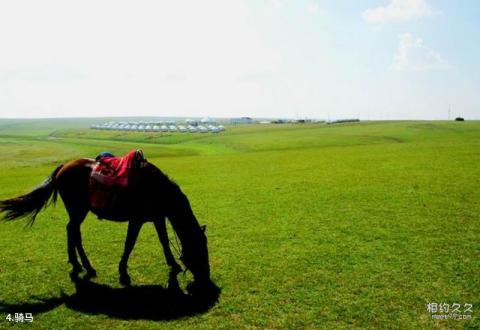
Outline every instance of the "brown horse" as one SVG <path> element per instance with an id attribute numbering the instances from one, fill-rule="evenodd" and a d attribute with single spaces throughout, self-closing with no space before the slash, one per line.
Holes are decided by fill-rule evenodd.
<path id="1" fill-rule="evenodd" d="M 62 199 L 69 216 L 67 227 L 68 260 L 72 267 L 71 277 L 74 281 L 84 267 L 88 278 L 96 276 L 96 272 L 88 259 L 82 244 L 80 227 L 89 210 L 101 218 L 113 221 L 128 221 L 128 230 L 123 255 L 119 264 L 120 282 L 124 285 L 130 285 L 130 278 L 127 271 L 128 258 L 134 246 L 142 225 L 146 222 L 153 222 L 164 250 L 166 261 L 170 268 L 170 277 L 169 286 L 178 284 L 176 276 L 182 269 L 176 261 L 170 249 L 168 236 L 166 228 L 166 218 L 168 218 L 179 239 L 181 246 L 181 255 L 180 259 L 184 265 L 194 275 L 194 285 L 213 284 L 210 279 L 210 271 L 205 226 L 200 226 L 190 206 L 188 199 L 178 186 L 156 167 L 149 162 L 145 167 L 136 169 L 138 178 L 134 188 L 128 188 L 119 194 L 114 208 L 107 210 L 92 209 L 89 200 L 89 185 L 90 175 L 95 161 L 90 159 L 79 159 L 57 167 L 49 177 L 40 185 L 28 194 L 0 202 L 0 212 L 4 212 L 4 219 L 8 221 L 21 218 L 29 218 L 29 224 L 33 225 L 36 217 L 43 207 L 47 206 L 50 199 L 55 203 L 58 191 Z M 77 258 L 77 251 L 80 258 L 81 265 Z"/>

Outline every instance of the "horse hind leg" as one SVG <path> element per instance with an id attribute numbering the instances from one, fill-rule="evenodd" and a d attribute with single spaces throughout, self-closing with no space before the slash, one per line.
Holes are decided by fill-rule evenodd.
<path id="1" fill-rule="evenodd" d="M 86 270 L 87 272 L 85 278 L 86 279 L 94 278 L 97 274 L 95 269 L 92 266 L 89 260 L 83 247 L 81 235 L 80 226 L 78 228 L 77 246 L 77 250 L 80 257 L 81 262 L 83 266 Z"/>
<path id="2" fill-rule="evenodd" d="M 131 253 L 135 245 L 138 235 L 143 224 L 142 222 L 129 221 L 128 226 L 127 235 L 125 243 L 124 252 L 121 259 L 119 265 L 120 283 L 125 286 L 130 286 L 131 280 L 127 270 L 128 266 L 128 260 Z"/>
<path id="3" fill-rule="evenodd" d="M 82 271 L 82 267 L 78 261 L 76 251 L 76 246 L 75 227 L 75 223 L 70 220 L 66 227 L 67 231 L 67 243 L 68 261 L 72 266 L 72 270 L 70 274 L 72 281 L 78 280 L 78 274 Z"/>
<path id="4" fill-rule="evenodd" d="M 69 208 L 68 211 L 70 219 L 69 223 L 67 225 L 67 238 L 69 262 L 71 263 L 72 267 L 71 277 L 73 281 L 74 280 L 78 279 L 78 274 L 83 270 L 78 261 L 76 252 L 78 252 L 83 268 L 87 271 L 86 278 L 88 279 L 96 276 L 96 270 L 92 266 L 89 260 L 83 247 L 82 242 L 80 227 L 88 212 L 88 209 L 82 210 L 75 209 Z"/>

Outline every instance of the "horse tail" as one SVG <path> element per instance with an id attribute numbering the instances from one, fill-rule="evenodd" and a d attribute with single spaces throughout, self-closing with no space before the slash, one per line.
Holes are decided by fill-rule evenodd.
<path id="1" fill-rule="evenodd" d="M 55 203 L 57 198 L 56 175 L 63 166 L 63 163 L 55 169 L 50 176 L 45 179 L 40 185 L 30 192 L 21 196 L 3 201 L 0 201 L 0 213 L 4 213 L 3 220 L 9 221 L 24 218 L 28 219 L 27 226 L 32 226 L 35 220 L 37 215 L 42 209 L 44 207 L 46 208 L 49 204 L 48 202 L 53 194 L 52 202 Z"/>

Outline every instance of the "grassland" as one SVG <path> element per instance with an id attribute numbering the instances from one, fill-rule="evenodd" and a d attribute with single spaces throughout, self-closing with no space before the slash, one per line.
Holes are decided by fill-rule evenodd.
<path id="1" fill-rule="evenodd" d="M 222 134 L 165 134 L 102 132 L 85 129 L 86 121 L 4 121 L 0 122 L 0 200 L 25 192 L 42 181 L 58 163 L 74 158 L 93 157 L 105 149 L 121 155 L 134 148 L 142 148 L 149 159 L 178 182 L 188 196 L 200 222 L 207 225 L 213 279 L 224 289 L 219 303 L 206 313 L 168 321 L 124 320 L 97 313 L 85 313 L 62 305 L 34 315 L 33 328 L 225 328 L 396 328 L 403 329 L 434 328 L 479 328 L 480 309 L 480 122 L 374 122 L 334 125 L 313 124 L 299 125 L 260 125 L 230 127 Z M 58 297 L 61 291 L 70 294 L 75 290 L 69 280 L 66 250 L 66 212 L 60 204 L 43 212 L 32 229 L 27 229 L 18 222 L 0 224 L 0 301 L 12 306 L 35 302 L 34 297 Z M 85 247 L 99 275 L 94 281 L 119 288 L 117 266 L 122 250 L 127 225 L 99 221 L 89 215 L 82 228 Z M 166 284 L 167 270 L 152 226 L 145 226 L 130 260 L 130 274 L 135 285 Z M 427 303 L 473 303 L 472 321 L 432 320 Z M 0 328 L 8 325 L 2 314 Z M 13 313 L 29 310 L 9 310 Z"/>

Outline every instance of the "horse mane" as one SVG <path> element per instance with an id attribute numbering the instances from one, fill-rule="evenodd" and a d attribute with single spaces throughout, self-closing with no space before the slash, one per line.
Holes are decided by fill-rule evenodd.
<path id="1" fill-rule="evenodd" d="M 163 172 L 156 166 L 148 161 L 146 169 L 148 173 L 149 178 L 147 179 L 153 180 L 161 185 L 162 187 L 169 186 L 176 189 L 180 190 L 180 188 L 178 184 L 171 178 Z"/>

